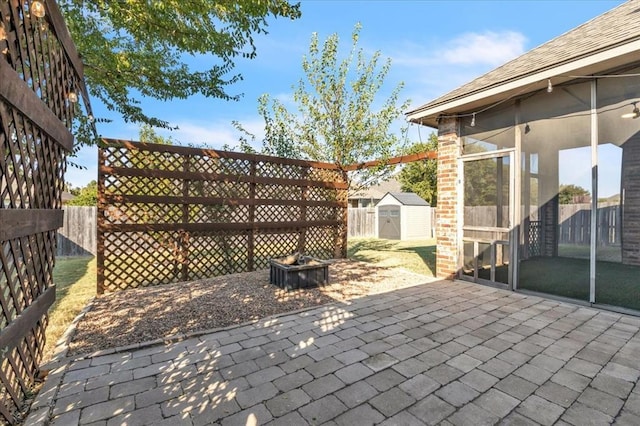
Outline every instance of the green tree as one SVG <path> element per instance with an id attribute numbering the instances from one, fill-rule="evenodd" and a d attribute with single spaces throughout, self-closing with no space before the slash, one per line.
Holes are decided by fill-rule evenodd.
<path id="1" fill-rule="evenodd" d="M 86 81 L 91 95 L 101 100 L 109 110 L 119 113 L 128 122 L 146 123 L 158 127 L 168 128 L 170 123 L 146 114 L 139 105 L 139 97 L 149 97 L 165 101 L 184 98 L 196 93 L 211 97 L 231 100 L 239 97 L 228 92 L 227 87 L 241 79 L 240 75 L 233 73 L 234 63 L 237 57 L 252 58 L 256 55 L 253 35 L 266 33 L 268 16 L 296 19 L 301 16 L 299 4 L 292 4 L 285 0 L 235 0 L 231 2 L 218 0 L 108 1 L 59 0 L 59 4 L 75 44 L 84 64 Z M 205 69 L 193 69 L 186 60 L 193 55 L 211 55 L 210 65 Z M 85 143 L 90 137 L 90 133 L 83 133 Z M 85 121 L 80 130 L 88 126 Z"/>
<path id="2" fill-rule="evenodd" d="M 573 184 L 561 184 L 559 188 L 559 204 L 571 204 L 575 203 L 584 202 L 583 200 L 590 197 L 590 192 L 587 190 L 577 185 Z"/>
<path id="3" fill-rule="evenodd" d="M 139 141 L 146 143 L 151 143 L 167 145 L 173 145 L 177 142 L 171 137 L 166 137 L 159 135 L 156 131 L 151 125 L 147 124 L 141 124 L 139 131 Z"/>
<path id="4" fill-rule="evenodd" d="M 312 35 L 308 54 L 303 57 L 302 65 L 304 76 L 294 88 L 293 100 L 297 108 L 295 112 L 289 111 L 283 103 L 265 94 L 259 100 L 258 109 L 265 121 L 264 152 L 273 155 L 314 160 L 333 163 L 341 167 L 371 160 L 383 160 L 392 156 L 406 139 L 406 128 L 394 133 L 391 128 L 394 121 L 402 117 L 402 113 L 408 106 L 408 101 L 399 103 L 399 95 L 404 83 L 399 83 L 385 100 L 379 99 L 379 93 L 390 70 L 390 60 L 382 61 L 379 50 L 369 58 L 358 44 L 361 26 L 357 24 L 352 34 L 352 46 L 348 54 L 342 60 L 339 51 L 339 39 L 337 34 L 330 35 L 321 46 L 316 33 Z M 365 169 L 350 176 L 349 182 L 352 189 L 374 183 L 391 172 L 389 167 L 382 166 L 372 169 Z"/>
<path id="5" fill-rule="evenodd" d="M 401 186 L 402 191 L 413 192 L 423 198 L 432 206 L 437 206 L 437 159 L 425 159 L 425 160 L 409 163 L 404 166 L 398 176 Z M 407 154 L 415 154 L 430 151 L 436 151 L 438 144 L 437 134 L 432 133 L 427 142 L 420 142 L 415 144 L 408 149 Z"/>
<path id="6" fill-rule="evenodd" d="M 69 192 L 76 197 L 65 204 L 73 206 L 97 206 L 97 183 L 94 179 L 84 187 L 78 188 L 74 188 Z"/>

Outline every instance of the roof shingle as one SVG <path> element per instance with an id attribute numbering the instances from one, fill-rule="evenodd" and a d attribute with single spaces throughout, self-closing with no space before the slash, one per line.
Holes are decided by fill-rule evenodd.
<path id="1" fill-rule="evenodd" d="M 534 49 L 450 92 L 407 113 L 412 114 L 444 104 L 536 73 L 595 54 L 599 52 L 632 42 L 640 39 L 640 0 L 631 0 L 617 7 Z"/>

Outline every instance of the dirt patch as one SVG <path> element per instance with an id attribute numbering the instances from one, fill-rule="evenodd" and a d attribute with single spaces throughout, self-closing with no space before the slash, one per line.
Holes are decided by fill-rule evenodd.
<path id="1" fill-rule="evenodd" d="M 95 299 L 92 307 L 78 324 L 76 333 L 71 343 L 68 355 L 72 356 L 120 346 L 143 342 L 176 334 L 194 332 L 244 323 L 271 315 L 334 302 L 343 302 L 352 299 L 414 285 L 432 278 L 399 269 L 380 268 L 364 262 L 341 260 L 329 265 L 330 285 L 318 288 L 291 291 L 287 292 L 269 283 L 269 270 L 243 273 L 196 281 L 123 291 L 102 296 Z"/>

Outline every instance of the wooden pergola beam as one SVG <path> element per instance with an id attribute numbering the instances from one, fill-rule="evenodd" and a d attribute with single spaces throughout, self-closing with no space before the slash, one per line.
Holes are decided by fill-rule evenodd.
<path id="1" fill-rule="evenodd" d="M 365 169 L 374 167 L 382 165 L 387 165 L 407 163 L 418 161 L 426 159 L 437 159 L 437 151 L 428 151 L 426 152 L 418 153 L 416 154 L 406 155 L 390 158 L 386 160 L 377 160 L 356 164 L 348 165 L 343 168 L 344 171 L 352 171 Z"/>

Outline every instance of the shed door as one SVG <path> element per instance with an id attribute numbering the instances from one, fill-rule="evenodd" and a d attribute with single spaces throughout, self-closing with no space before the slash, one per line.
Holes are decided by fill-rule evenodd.
<path id="1" fill-rule="evenodd" d="M 400 211 L 401 207 L 399 206 L 387 205 L 389 206 L 382 206 L 378 207 L 379 238 L 390 239 L 401 239 L 401 224 Z"/>

